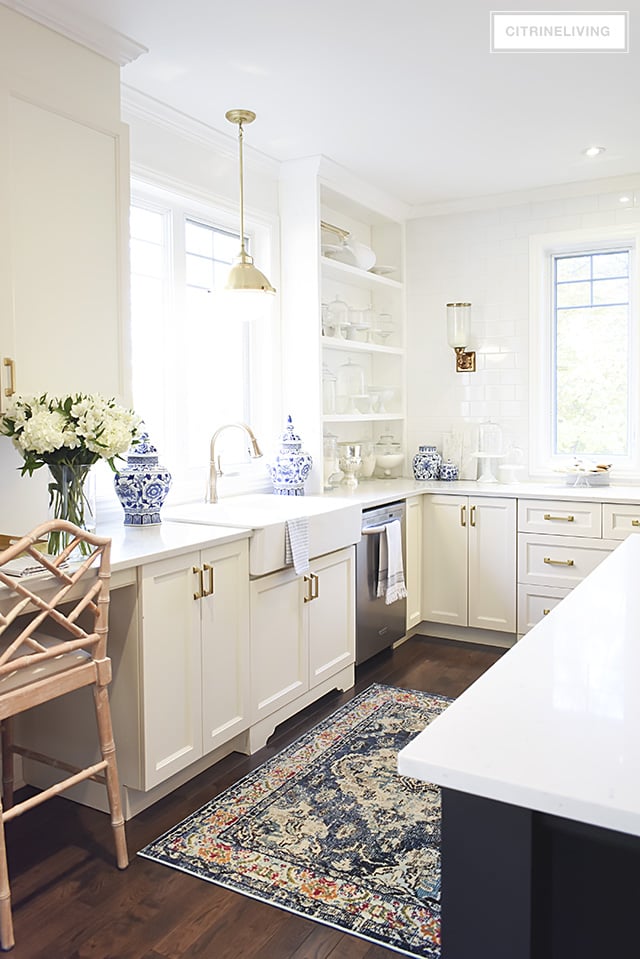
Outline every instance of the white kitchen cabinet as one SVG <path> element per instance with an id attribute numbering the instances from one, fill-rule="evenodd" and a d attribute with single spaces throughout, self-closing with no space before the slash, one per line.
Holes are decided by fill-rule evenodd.
<path id="1" fill-rule="evenodd" d="M 126 402 L 130 399 L 126 327 L 128 296 L 128 218 L 129 184 L 128 128 L 120 122 L 120 65 L 0 5 L 0 294 L 0 404 L 12 393 L 98 391 Z"/>
<path id="2" fill-rule="evenodd" d="M 640 504 L 613 504 L 604 502 L 602 506 L 602 519 L 603 537 L 618 540 L 625 539 L 629 534 L 640 532 Z"/>
<path id="3" fill-rule="evenodd" d="M 138 788 L 148 790 L 246 729 L 250 722 L 248 554 L 247 540 L 243 540 L 146 564 L 141 568 L 139 601 L 142 620 L 142 647 L 140 689 L 141 720 L 144 738 L 144 777 Z"/>
<path id="4" fill-rule="evenodd" d="M 424 498 L 422 616 L 424 620 L 462 627 L 468 626 L 500 631 L 516 632 L 516 505 L 514 500 L 500 497 L 474 497 L 434 494 Z"/>
<path id="5" fill-rule="evenodd" d="M 406 558 L 406 574 L 407 602 L 406 606 L 407 612 L 407 630 L 417 626 L 422 621 L 422 561 L 423 539 L 423 496 L 407 498 L 405 516 Z"/>
<path id="6" fill-rule="evenodd" d="M 623 538 L 618 520 L 624 515 L 633 519 L 633 508 L 628 506 L 614 507 L 608 514 L 600 502 L 581 502 L 577 500 L 536 500 L 523 498 L 518 501 L 518 636 L 523 635 L 546 615 L 613 550 L 618 539 Z"/>
<path id="7" fill-rule="evenodd" d="M 258 722 L 290 704 L 354 663 L 355 651 L 355 554 L 353 546 L 311 560 L 309 573 L 300 577 L 291 569 L 285 569 L 251 581 L 251 639 L 252 723 Z"/>
<path id="8" fill-rule="evenodd" d="M 322 431 L 337 435 L 339 440 L 377 441 L 381 434 L 391 433 L 406 448 L 405 347 L 405 301 L 404 278 L 406 210 L 404 206 L 362 184 L 326 159 L 318 157 L 282 164 L 280 191 L 282 269 L 288 280 L 281 296 L 284 352 L 285 409 L 293 411 L 296 423 L 316 464 L 322 464 Z M 393 332 L 386 338 L 374 332 L 364 341 L 322 334 L 322 307 L 337 297 L 357 311 L 371 308 L 374 315 L 387 314 L 393 318 Z M 387 387 L 388 393 L 369 407 L 368 395 L 359 397 L 356 405 L 338 403 L 334 411 L 323 407 L 322 372 L 325 365 L 334 376 L 349 359 L 362 367 L 366 389 Z M 389 275 L 380 275 L 330 258 L 327 241 L 332 235 L 320 229 L 323 221 L 350 233 L 355 240 L 375 250 L 378 265 L 391 268 Z M 313 469 L 307 488 L 314 493 L 322 490 L 322 469 Z M 365 335 L 351 329 L 352 336 Z"/>

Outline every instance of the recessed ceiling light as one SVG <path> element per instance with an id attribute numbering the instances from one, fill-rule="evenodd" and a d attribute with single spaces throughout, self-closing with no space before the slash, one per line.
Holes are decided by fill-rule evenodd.
<path id="1" fill-rule="evenodd" d="M 597 156 L 605 152 L 606 148 L 599 146 L 592 146 L 587 148 L 583 151 L 586 156 L 592 158 Z"/>
<path id="2" fill-rule="evenodd" d="M 623 195 L 619 196 L 619 203 L 623 204 L 627 204 L 631 202 L 631 197 L 627 195 Z"/>

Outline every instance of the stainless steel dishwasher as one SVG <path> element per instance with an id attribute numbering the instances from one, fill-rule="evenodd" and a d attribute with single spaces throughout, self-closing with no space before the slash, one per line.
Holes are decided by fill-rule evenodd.
<path id="1" fill-rule="evenodd" d="M 400 599 L 387 605 L 384 597 L 377 597 L 380 542 L 381 532 L 375 532 L 371 529 L 397 520 L 401 522 L 403 565 L 406 565 L 405 540 L 405 502 L 395 502 L 362 511 L 362 537 L 356 548 L 356 665 L 360 664 L 403 637 L 406 632 L 406 599 Z"/>

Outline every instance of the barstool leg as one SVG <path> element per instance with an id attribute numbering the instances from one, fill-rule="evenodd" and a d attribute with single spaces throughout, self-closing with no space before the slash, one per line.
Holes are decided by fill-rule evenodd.
<path id="1" fill-rule="evenodd" d="M 119 781 L 108 694 L 107 687 L 96 685 L 93 689 L 101 753 L 103 759 L 107 764 L 105 772 L 107 792 L 116 852 L 116 856 L 118 868 L 123 869 L 128 866 L 128 855 Z"/>
<path id="2" fill-rule="evenodd" d="M 11 897 L 6 849 L 5 832 L 1 806 L 0 807 L 0 945 L 3 951 L 11 949 L 15 943 L 12 918 Z"/>
<path id="3" fill-rule="evenodd" d="M 2 745 L 2 802 L 4 809 L 10 809 L 13 805 L 14 769 L 13 738 L 13 719 L 10 716 L 0 723 L 0 734 Z"/>

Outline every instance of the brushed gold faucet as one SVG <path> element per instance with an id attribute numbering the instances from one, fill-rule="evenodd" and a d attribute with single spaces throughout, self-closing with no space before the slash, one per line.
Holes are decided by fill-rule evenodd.
<path id="1" fill-rule="evenodd" d="M 246 424 L 242 422 L 232 422 L 234 423 L 224 424 L 215 431 L 210 442 L 210 461 L 209 480 L 206 499 L 207 503 L 218 503 L 217 486 L 217 481 L 219 476 L 223 475 L 220 462 L 220 456 L 218 455 L 216 463 L 215 445 L 220 434 L 228 428 L 239 428 L 246 434 L 250 442 L 249 452 L 252 458 L 258 458 L 262 456 L 262 452 L 260 448 L 257 440 L 251 428 Z"/>

